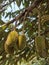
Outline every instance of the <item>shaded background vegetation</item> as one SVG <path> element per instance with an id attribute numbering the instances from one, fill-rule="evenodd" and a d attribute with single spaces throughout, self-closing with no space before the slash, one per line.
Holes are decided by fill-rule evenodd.
<path id="1" fill-rule="evenodd" d="M 49 61 L 49 0 L 42 0 L 40 3 L 40 0 L 39 0 L 38 5 L 36 2 L 34 5 L 34 1 L 37 1 L 35 0 L 0 0 L 0 65 L 6 65 L 4 64 L 9 65 L 17 65 L 17 64 L 18 60 L 20 62 L 18 64 L 24 62 L 22 63 L 27 63 L 28 61 L 28 64 L 30 60 L 32 64 L 36 65 L 37 62 L 37 65 L 41 65 L 39 64 L 43 65 L 47 65 L 45 64 L 49 65 L 48 63 L 49 63 L 48 59 Z M 27 45 L 28 46 L 24 47 L 26 48 L 17 53 L 12 56 L 6 53 L 4 49 L 4 44 L 7 38 L 7 36 L 12 29 L 14 25 L 14 22 L 16 22 L 16 30 L 20 35 L 22 33 L 23 23 L 24 22 L 25 22 L 24 25 L 24 33 L 26 37 Z M 44 36 L 45 42 L 40 46 L 43 46 L 45 49 L 46 47 L 46 51 L 42 54 L 44 55 L 46 53 L 47 54 L 41 61 L 41 57 L 40 54 L 36 53 L 35 41 L 35 38 L 40 34 L 43 38 Z M 17 8 L 15 5 L 19 6 L 17 7 L 20 9 L 13 12 L 12 5 L 11 6 L 12 3 L 15 4 L 13 5 L 16 10 Z M 20 17 L 18 18 L 19 17 L 18 16 L 24 12 L 26 11 L 25 10 L 27 10 L 27 12 L 28 12 L 26 16 L 23 15 L 25 14 L 25 13 Z M 6 21 L 2 19 L 2 15 L 5 19 L 8 18 L 10 19 L 5 22 Z M 32 6 L 30 5 L 34 6 L 35 6 L 35 8 L 31 8 L 30 11 L 28 7 Z M 9 13 L 7 10 L 9 6 L 11 9 L 11 10 Z M 41 39 L 40 41 L 36 41 L 37 42 L 41 42 L 42 44 Z M 40 20 L 40 26 L 39 26 L 38 22 L 39 23 Z M 23 8 L 20 7 L 22 4 Z M 24 21 L 24 16 L 25 18 L 25 19 Z M 45 45 L 45 47 L 44 47 L 44 43 Z M 40 51 L 42 49 L 41 47 Z M 36 60 L 34 60 L 35 57 Z M 18 20 L 17 21 L 17 17 L 18 19 Z M 22 59 L 23 57 L 23 61 Z M 45 59 L 46 57 L 46 61 Z M 32 4 L 33 2 L 33 5 Z"/>

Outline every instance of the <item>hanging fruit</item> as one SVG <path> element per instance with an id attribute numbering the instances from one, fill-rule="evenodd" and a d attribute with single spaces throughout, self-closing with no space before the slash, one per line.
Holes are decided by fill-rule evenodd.
<path id="1" fill-rule="evenodd" d="M 41 23 L 42 25 L 49 20 L 49 15 L 43 15 L 41 18 Z"/>
<path id="2" fill-rule="evenodd" d="M 37 54 L 42 57 L 46 57 L 47 56 L 45 43 L 45 38 L 42 36 L 37 36 L 35 39 L 35 45 Z"/>
<path id="3" fill-rule="evenodd" d="M 16 45 L 18 44 L 18 33 L 14 30 L 10 32 L 4 45 L 5 51 L 6 53 L 13 54 L 15 49 L 18 47 Z M 16 46 L 16 47 L 15 46 Z"/>
<path id="4" fill-rule="evenodd" d="M 18 47 L 20 50 L 24 48 L 25 48 L 26 44 L 26 38 L 24 34 L 23 34 L 19 36 L 19 42 Z"/>

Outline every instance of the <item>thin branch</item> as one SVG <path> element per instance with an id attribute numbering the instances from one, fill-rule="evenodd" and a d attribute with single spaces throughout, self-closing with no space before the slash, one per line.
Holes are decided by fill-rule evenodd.
<path id="1" fill-rule="evenodd" d="M 20 18 L 24 16 L 27 11 L 27 14 L 30 12 L 42 2 L 42 0 L 35 0 L 33 4 L 25 9 L 24 11 L 17 16 L 12 20 L 9 22 L 5 24 L 8 25 L 14 22 L 15 21 L 19 20 Z"/>
<path id="2" fill-rule="evenodd" d="M 0 9 L 1 9 L 7 5 L 8 5 L 15 1 L 15 0 L 12 1 L 3 5 L 0 5 Z"/>

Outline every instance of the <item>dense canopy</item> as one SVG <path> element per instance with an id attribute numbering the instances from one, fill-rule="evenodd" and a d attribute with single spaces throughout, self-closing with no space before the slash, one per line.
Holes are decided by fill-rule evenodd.
<path id="1" fill-rule="evenodd" d="M 0 0 L 0 65 L 20 65 L 18 64 L 22 65 L 20 64 L 25 65 L 23 64 L 29 65 L 30 62 L 30 65 L 49 65 L 49 0 Z M 13 54 L 6 53 L 6 51 L 4 47 L 5 44 L 7 44 L 9 45 L 5 47 L 9 47 L 6 49 L 9 50 L 12 52 L 13 48 L 14 50 Z M 10 32 L 13 32 L 11 31 L 15 31 L 19 34 L 18 35 L 16 38 L 17 33 L 15 36 L 15 33 L 10 34 Z M 8 39 L 8 35 L 10 35 L 9 37 Z M 13 44 L 15 45 L 12 45 Z"/>

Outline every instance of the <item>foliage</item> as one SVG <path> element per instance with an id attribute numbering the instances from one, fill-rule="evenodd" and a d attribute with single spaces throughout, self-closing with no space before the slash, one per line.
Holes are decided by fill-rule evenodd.
<path id="1" fill-rule="evenodd" d="M 32 10 L 31 12 L 27 13 L 28 14 L 24 16 L 24 14 L 23 16 L 19 18 L 19 20 L 16 19 L 16 16 L 18 16 L 22 13 L 23 13 L 23 10 L 24 12 L 26 8 L 32 5 L 32 2 L 33 4 L 35 0 L 0 0 L 0 65 L 49 65 L 49 0 L 42 0 L 42 1 L 39 5 L 39 6 L 33 9 Z M 22 49 L 21 50 L 19 49 L 17 53 L 15 49 L 13 55 L 7 54 L 5 51 L 4 46 L 5 42 L 7 39 L 8 34 L 13 30 L 14 28 L 18 33 L 20 35 L 24 34 L 26 38 L 25 42 L 23 39 L 23 43 L 26 42 L 26 46 Z M 44 38 L 44 40 L 37 38 L 40 40 L 34 40 L 39 36 Z M 42 57 L 38 52 L 39 52 L 42 51 L 41 53 L 42 55 L 46 53 L 46 56 Z M 42 48 L 39 49 L 40 46 Z M 22 38 L 20 41 L 21 43 Z M 10 9 L 10 11 L 7 10 Z M 1 18 L 4 17 L 4 19 Z M 8 20 L 4 20 L 7 19 L 8 18 Z M 17 9 L 18 6 L 18 11 Z M 13 10 L 14 8 L 14 12 Z M 37 46 L 38 48 L 36 48 Z M 29 12 L 29 9 L 28 10 Z M 14 20 L 11 20 L 12 19 Z"/>

